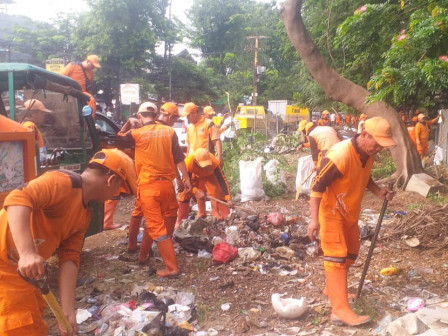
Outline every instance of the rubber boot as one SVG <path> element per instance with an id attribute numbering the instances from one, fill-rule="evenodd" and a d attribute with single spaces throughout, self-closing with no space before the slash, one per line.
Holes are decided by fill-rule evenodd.
<path id="1" fill-rule="evenodd" d="M 148 260 L 149 259 L 149 255 L 152 245 L 153 241 L 148 232 L 146 228 L 143 232 L 143 236 L 141 245 L 138 258 L 138 263 L 141 264 L 145 264 Z"/>
<path id="2" fill-rule="evenodd" d="M 164 223 L 167 230 L 167 233 L 169 237 L 172 237 L 174 232 L 176 223 L 177 217 L 164 217 Z"/>
<path id="3" fill-rule="evenodd" d="M 118 204 L 118 200 L 109 200 L 104 203 L 104 215 L 103 226 L 103 230 L 112 230 L 120 227 L 122 226 L 117 224 L 117 225 L 113 224 L 113 219 L 116 208 Z"/>
<path id="4" fill-rule="evenodd" d="M 346 259 L 345 265 L 348 275 L 348 273 L 350 266 L 354 264 L 355 260 L 350 259 Z M 324 295 L 328 297 L 328 291 L 327 284 L 325 284 L 325 286 L 322 292 Z M 355 300 L 356 298 L 356 294 L 350 293 L 348 293 L 348 299 Z"/>
<path id="5" fill-rule="evenodd" d="M 180 272 L 177 266 L 177 261 L 173 243 L 171 237 L 164 240 L 157 242 L 158 249 L 161 256 L 165 265 L 165 269 L 156 271 L 159 277 L 177 277 L 180 273 Z"/>
<path id="6" fill-rule="evenodd" d="M 218 206 L 218 202 L 211 200 L 212 216 L 218 219 L 222 219 L 220 217 L 219 207 Z"/>
<path id="7" fill-rule="evenodd" d="M 202 218 L 206 217 L 206 208 L 205 199 L 202 198 L 202 199 L 197 198 L 198 211 L 197 216 L 198 218 Z"/>
<path id="8" fill-rule="evenodd" d="M 188 218 L 189 212 L 189 202 L 179 202 L 178 205 L 179 205 L 177 219 L 175 224 L 175 228 L 176 230 L 179 228 L 182 221 L 183 220 Z"/>
<path id="9" fill-rule="evenodd" d="M 219 219 L 222 220 L 226 218 L 230 213 L 230 210 L 228 206 L 224 204 L 218 204 L 218 208 L 220 216 Z"/>
<path id="10" fill-rule="evenodd" d="M 347 288 L 347 272 L 346 268 L 341 270 L 326 270 L 326 281 L 332 312 L 331 318 L 333 322 L 338 324 L 343 323 L 352 326 L 357 326 L 369 322 L 372 318 L 369 316 L 358 316 L 351 308 L 348 303 Z"/>
<path id="11" fill-rule="evenodd" d="M 130 220 L 129 224 L 128 239 L 128 252 L 136 252 L 138 248 L 137 243 L 137 238 L 139 233 L 141 222 L 142 217 L 131 217 Z"/>

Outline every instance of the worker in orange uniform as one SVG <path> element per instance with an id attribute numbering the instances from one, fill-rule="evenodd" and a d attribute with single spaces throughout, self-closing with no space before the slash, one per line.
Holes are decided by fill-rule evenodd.
<path id="1" fill-rule="evenodd" d="M 357 133 L 359 134 L 364 130 L 364 126 L 365 122 L 367 119 L 368 118 L 366 114 L 362 113 L 359 118 L 358 128 Z"/>
<path id="2" fill-rule="evenodd" d="M 306 121 L 306 123 L 301 123 L 299 126 L 299 132 L 302 132 L 303 135 L 305 140 L 297 147 L 297 151 L 298 149 L 299 151 L 304 148 L 310 148 L 310 144 L 308 135 L 311 130 L 318 126 L 314 122 L 310 122 Z"/>
<path id="3" fill-rule="evenodd" d="M 336 127 L 337 125 L 338 127 L 341 123 L 341 117 L 339 113 L 336 113 L 335 120 Z"/>
<path id="4" fill-rule="evenodd" d="M 330 126 L 330 112 L 328 110 L 324 110 L 321 114 L 321 117 L 318 121 L 318 126 Z"/>
<path id="5" fill-rule="evenodd" d="M 92 109 L 92 117 L 95 118 L 96 108 L 96 101 L 93 96 L 94 72 L 93 70 L 97 68 L 101 68 L 99 57 L 96 55 L 90 55 L 82 62 L 72 62 L 67 65 L 63 70 L 62 75 L 67 76 L 78 82 L 80 86 L 83 93 L 89 96 L 90 100 L 89 99 L 88 104 Z"/>
<path id="6" fill-rule="evenodd" d="M 320 167 L 322 159 L 333 145 L 337 143 L 341 140 L 338 135 L 335 129 L 329 126 L 318 126 L 313 128 L 311 126 L 309 129 L 308 137 L 310 145 L 311 153 L 314 164 L 314 170 L 317 171 Z"/>
<path id="7" fill-rule="evenodd" d="M 132 160 L 117 149 L 105 149 L 95 154 L 85 171 L 80 175 L 74 172 L 56 170 L 48 172 L 31 181 L 21 189 L 14 190 L 6 197 L 3 208 L 0 212 L 0 335 L 15 336 L 40 336 L 48 334 L 47 326 L 43 318 L 45 303 L 39 290 L 21 278 L 18 273 L 29 279 L 42 279 L 45 275 L 44 262 L 57 251 L 59 256 L 59 290 L 62 309 L 72 326 L 76 335 L 77 327 L 74 305 L 76 281 L 85 234 L 90 222 L 91 212 L 89 201 L 103 202 L 121 192 L 132 193 L 136 191 L 136 174 Z M 70 334 L 59 326 L 62 335 Z"/>
<path id="8" fill-rule="evenodd" d="M 140 106 L 137 114 L 140 122 L 143 126 L 141 128 L 128 130 L 125 124 L 118 136 L 126 145 L 135 145 L 135 164 L 138 176 L 138 201 L 146 221 L 146 230 L 151 240 L 156 242 L 161 256 L 165 264 L 165 269 L 156 271 L 159 277 L 174 277 L 180 275 L 172 239 L 172 234 L 176 220 L 178 206 L 175 192 L 172 181 L 176 176 L 178 168 L 181 172 L 184 179 L 185 190 L 189 191 L 191 186 L 187 170 L 184 161 L 185 157 L 179 145 L 178 139 L 172 127 L 156 122 L 157 110 L 145 103 Z"/>
<path id="9" fill-rule="evenodd" d="M 428 141 L 430 133 L 430 129 L 429 126 L 434 124 L 437 122 L 441 115 L 439 115 L 435 118 L 429 121 L 428 121 L 426 116 L 421 112 L 418 116 L 418 121 L 415 127 L 415 135 L 417 147 L 417 150 L 420 155 L 421 159 L 422 159 L 427 155 L 428 151 Z"/>
<path id="10" fill-rule="evenodd" d="M 137 199 L 131 218 L 129 229 L 128 251 L 137 250 L 137 238 L 143 214 L 139 203 Z M 169 102 L 162 105 L 157 121 L 158 123 L 172 127 L 179 117 L 178 107 L 173 103 Z M 153 242 L 146 229 L 143 236 L 138 259 L 139 264 L 145 264 L 149 259 L 149 253 Z M 164 217 L 164 222 L 169 236 L 173 235 L 176 217 L 172 216 Z M 179 194 L 184 190 L 183 182 L 178 172 L 176 175 L 176 182 Z M 151 103 L 147 103 L 146 108 L 151 104 L 155 111 L 157 107 Z"/>
<path id="11" fill-rule="evenodd" d="M 211 121 L 216 114 L 216 113 L 213 107 L 211 106 L 205 106 L 203 110 L 204 116 L 207 119 Z"/>
<path id="12" fill-rule="evenodd" d="M 407 127 L 407 129 L 409 136 L 414 144 L 417 149 L 416 136 L 415 129 L 415 125 L 416 125 L 418 121 L 418 117 L 413 117 L 411 122 L 410 123 Z"/>
<path id="13" fill-rule="evenodd" d="M 324 291 L 329 297 L 332 310 L 331 319 L 336 322 L 342 322 L 354 326 L 363 324 L 370 321 L 370 316 L 359 316 L 351 310 L 348 302 L 347 279 L 348 268 L 355 262 L 360 248 L 358 220 L 364 191 L 366 187 L 380 198 L 391 200 L 394 194 L 386 188 L 380 188 L 371 177 L 371 171 L 375 155 L 385 147 L 393 146 L 392 131 L 389 122 L 383 118 L 377 117 L 366 120 L 364 130 L 350 139 L 339 142 L 332 147 L 322 161 L 320 172 L 313 181 L 311 189 L 311 219 L 307 232 L 310 239 L 314 241 L 320 228 L 321 245 L 324 253 L 324 263 L 326 279 L 326 287 Z"/>
<path id="14" fill-rule="evenodd" d="M 211 196 L 220 200 L 228 202 L 231 206 L 231 199 L 230 190 L 226 179 L 220 167 L 219 162 L 216 157 L 207 150 L 203 148 L 198 148 L 193 154 L 188 156 L 185 161 L 193 188 L 189 193 L 185 191 L 179 194 L 179 208 L 176 226 L 177 230 L 182 220 L 187 218 L 189 213 L 189 207 L 190 199 L 195 195 L 197 199 L 203 199 L 205 196 L 205 191 Z M 212 200 L 212 215 L 216 218 L 220 220 L 224 219 L 229 213 L 229 206 Z M 205 211 L 198 213 L 198 217 L 205 217 Z M 202 184 L 205 188 L 201 189 Z"/>
<path id="15" fill-rule="evenodd" d="M 217 126 L 211 121 L 198 113 L 198 108 L 194 103 L 190 102 L 185 104 L 182 116 L 187 117 L 189 124 L 187 130 L 187 153 L 190 155 L 199 148 L 204 148 L 210 150 L 213 146 L 217 159 L 222 163 L 222 146 Z"/>
<path id="16" fill-rule="evenodd" d="M 24 108 L 26 109 L 25 116 L 21 124 L 35 134 L 35 139 L 38 145 L 40 154 L 40 158 L 41 162 L 44 160 L 46 155 L 45 144 L 43 137 L 38 127 L 38 126 L 42 125 L 45 119 L 45 114 L 53 112 L 51 110 L 47 109 L 41 101 L 36 99 L 29 99 L 24 104 Z"/>

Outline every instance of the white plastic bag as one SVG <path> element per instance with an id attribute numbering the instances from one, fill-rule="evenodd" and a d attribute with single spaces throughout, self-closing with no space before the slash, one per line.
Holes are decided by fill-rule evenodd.
<path id="1" fill-rule="evenodd" d="M 435 153 L 434 161 L 435 165 L 441 165 L 441 164 L 443 161 L 444 157 L 443 148 L 436 146 Z"/>
<path id="2" fill-rule="evenodd" d="M 275 159 L 272 159 L 265 164 L 263 168 L 265 171 L 267 180 L 273 184 L 280 182 L 286 183 L 286 181 L 283 170 L 278 173 L 277 174 L 278 169 L 279 161 Z"/>
<path id="3" fill-rule="evenodd" d="M 311 154 L 303 157 L 299 158 L 298 162 L 296 180 L 296 191 L 301 185 L 301 194 L 310 194 L 311 182 L 315 175 L 315 173 L 314 172 L 302 186 L 303 181 L 307 178 L 313 169 L 314 165 Z"/>
<path id="4" fill-rule="evenodd" d="M 265 195 L 262 184 L 262 158 L 260 157 L 253 161 L 239 161 L 240 177 L 241 199 L 242 202 L 250 201 L 254 201 L 262 199 Z"/>

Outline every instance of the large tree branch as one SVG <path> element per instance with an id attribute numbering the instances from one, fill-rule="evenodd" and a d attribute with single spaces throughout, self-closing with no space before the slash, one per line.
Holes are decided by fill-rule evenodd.
<path id="1" fill-rule="evenodd" d="M 380 116 L 388 120 L 392 126 L 393 132 L 393 137 L 397 146 L 391 149 L 392 156 L 397 167 L 397 171 L 394 175 L 402 185 L 406 184 L 410 176 L 414 173 L 421 172 L 422 168 L 418 154 L 408 135 L 406 127 L 401 121 L 395 110 L 384 102 L 375 102 L 371 104 L 366 104 L 366 97 L 370 94 L 367 90 L 360 86 L 346 79 L 340 75 L 330 66 L 325 58 L 321 54 L 311 39 L 302 20 L 301 14 L 302 0 L 286 0 L 282 8 L 281 13 L 282 18 L 289 37 L 292 43 L 304 62 L 306 66 L 314 78 L 321 86 L 328 97 L 332 99 L 343 103 L 370 117 Z"/>

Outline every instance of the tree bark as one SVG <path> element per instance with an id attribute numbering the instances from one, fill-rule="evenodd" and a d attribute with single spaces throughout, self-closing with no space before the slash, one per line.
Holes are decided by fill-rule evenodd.
<path id="1" fill-rule="evenodd" d="M 367 90 L 360 86 L 346 79 L 340 75 L 329 65 L 327 61 L 320 53 L 316 46 L 311 39 L 305 27 L 301 16 L 302 0 L 286 0 L 282 8 L 281 13 L 282 19 L 289 37 L 292 43 L 304 62 L 306 66 L 314 78 L 320 85 L 328 97 L 334 100 L 345 104 L 352 107 L 361 113 L 365 113 L 369 117 L 382 117 L 388 120 L 391 125 L 393 132 L 393 138 L 397 146 L 390 148 L 391 153 L 397 169 L 391 178 L 397 181 L 396 184 L 405 186 L 412 174 L 423 172 L 421 161 L 418 153 L 408 134 L 407 129 L 397 112 L 392 107 L 381 101 L 375 102 L 370 104 L 366 104 L 366 97 L 370 94 Z"/>

